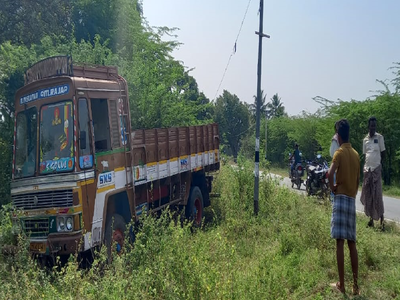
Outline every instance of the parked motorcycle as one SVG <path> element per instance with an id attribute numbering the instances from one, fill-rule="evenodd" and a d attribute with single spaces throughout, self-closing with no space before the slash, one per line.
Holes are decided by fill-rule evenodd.
<path id="1" fill-rule="evenodd" d="M 330 193 L 328 175 L 329 168 L 328 164 L 319 153 L 316 160 L 312 161 L 308 161 L 306 167 L 307 176 L 306 185 L 306 190 L 308 195 L 314 195 L 323 198 L 329 197 Z"/>

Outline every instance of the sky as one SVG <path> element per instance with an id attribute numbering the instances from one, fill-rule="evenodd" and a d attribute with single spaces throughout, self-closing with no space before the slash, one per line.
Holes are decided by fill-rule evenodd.
<path id="1" fill-rule="evenodd" d="M 393 78 L 392 70 L 393 62 L 400 62 L 400 1 L 396 0 L 329 0 L 264 0 L 264 13 L 263 32 L 272 37 L 263 39 L 261 87 L 267 95 L 267 101 L 277 92 L 289 115 L 298 115 L 304 111 L 313 113 L 321 106 L 311 98 L 319 96 L 332 100 L 363 100 L 374 95 L 374 91 L 382 89 L 382 85 L 375 80 L 389 80 Z M 255 33 L 259 28 L 259 9 L 260 1 L 250 0 L 249 8 L 237 41 L 236 52 L 232 56 L 224 79 L 219 90 L 218 89 L 241 26 L 249 0 L 143 0 L 144 15 L 150 26 L 163 26 L 180 28 L 176 32 L 178 41 L 183 44 L 172 53 L 175 59 L 182 61 L 185 66 L 193 69 L 190 73 L 197 81 L 199 88 L 212 101 L 225 90 L 237 95 L 241 101 L 253 103 L 257 90 L 258 37 Z"/>

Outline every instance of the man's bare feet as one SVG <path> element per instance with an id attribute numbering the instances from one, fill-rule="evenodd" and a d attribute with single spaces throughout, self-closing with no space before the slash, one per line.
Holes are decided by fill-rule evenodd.
<path id="1" fill-rule="evenodd" d="M 341 288 L 340 282 L 335 282 L 337 283 L 331 283 L 330 286 L 341 293 L 345 294 L 345 290 L 344 286 L 342 287 Z"/>
<path id="2" fill-rule="evenodd" d="M 356 296 L 356 295 L 360 295 L 360 288 L 359 290 L 358 284 L 354 283 L 353 286 L 352 290 L 352 294 Z"/>

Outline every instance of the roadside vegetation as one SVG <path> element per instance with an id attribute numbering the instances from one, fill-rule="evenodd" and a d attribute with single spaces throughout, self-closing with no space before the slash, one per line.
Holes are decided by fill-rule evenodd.
<path id="1" fill-rule="evenodd" d="M 284 177 L 288 177 L 289 175 L 289 167 L 285 169 L 286 168 L 283 168 L 271 166 L 271 167 L 268 168 L 267 171 L 273 174 L 275 174 Z"/>
<path id="2" fill-rule="evenodd" d="M 383 186 L 383 194 L 389 196 L 393 197 L 398 198 L 400 199 L 400 187 L 397 185 L 392 185 L 390 186 Z"/>
<path id="3" fill-rule="evenodd" d="M 337 280 L 335 253 L 335 242 L 330 237 L 330 205 L 295 193 L 271 180 L 261 180 L 260 185 L 260 211 L 258 217 L 253 216 L 253 164 L 239 160 L 237 169 L 231 168 L 229 164 L 223 166 L 214 183 L 215 189 L 222 196 L 213 200 L 212 205 L 206 212 L 203 229 L 193 229 L 187 224 L 183 225 L 166 212 L 159 218 L 145 217 L 136 235 L 135 244 L 127 247 L 121 255 L 114 255 L 111 263 L 107 265 L 105 250 L 101 249 L 90 269 L 80 269 L 74 256 L 63 268 L 41 269 L 29 256 L 25 239 L 20 237 L 17 242 L 20 249 L 13 255 L 0 255 L 0 299 L 222 299 L 343 299 L 328 284 Z M 386 233 L 375 229 L 366 228 L 367 219 L 360 214 L 357 219 L 357 232 L 360 270 L 359 283 L 363 295 L 353 299 L 400 299 L 400 230 L 395 224 L 388 224 Z M 4 208 L 1 212 L 0 245 L 2 252 L 6 243 L 13 243 L 12 226 Z M 351 272 L 348 254 L 345 256 L 347 291 L 351 291 Z"/>

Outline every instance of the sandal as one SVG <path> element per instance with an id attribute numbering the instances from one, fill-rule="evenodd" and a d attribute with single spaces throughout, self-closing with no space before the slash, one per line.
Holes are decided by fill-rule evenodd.
<path id="1" fill-rule="evenodd" d="M 360 290 L 358 286 L 358 284 L 353 284 L 352 292 L 352 296 L 353 295 L 355 296 L 360 295 Z"/>
<path id="2" fill-rule="evenodd" d="M 340 285 L 340 282 L 335 282 L 337 283 L 331 283 L 330 286 L 335 290 L 343 294 L 345 294 L 345 290 L 344 288 L 342 289 Z"/>

